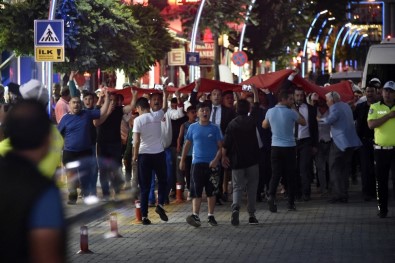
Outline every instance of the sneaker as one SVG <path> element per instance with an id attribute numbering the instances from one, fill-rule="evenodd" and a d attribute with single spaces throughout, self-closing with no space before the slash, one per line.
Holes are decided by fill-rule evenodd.
<path id="1" fill-rule="evenodd" d="M 151 223 L 151 221 L 147 218 L 143 218 L 142 220 L 142 224 L 145 225 L 150 225 Z"/>
<path id="2" fill-rule="evenodd" d="M 255 216 L 251 216 L 250 218 L 249 216 L 249 224 L 252 225 L 258 225 L 259 223 Z"/>
<path id="3" fill-rule="evenodd" d="M 193 214 L 189 216 L 186 219 L 186 220 L 188 224 L 193 226 L 195 227 L 199 227 L 201 226 L 201 222 L 199 217 L 196 215 Z"/>
<path id="4" fill-rule="evenodd" d="M 288 204 L 288 211 L 296 211 L 296 208 L 295 204 Z"/>
<path id="5" fill-rule="evenodd" d="M 231 223 L 234 227 L 235 226 L 239 225 L 239 210 L 236 209 L 232 211 L 231 219 Z"/>
<path id="6" fill-rule="evenodd" d="M 214 217 L 215 216 L 208 216 L 208 224 L 212 226 L 217 226 L 218 224 Z"/>
<path id="7" fill-rule="evenodd" d="M 157 205 L 155 211 L 160 217 L 162 221 L 168 221 L 168 218 L 166 214 L 164 209 L 159 205 Z"/>
<path id="8" fill-rule="evenodd" d="M 277 212 L 277 205 L 275 203 L 274 197 L 270 197 L 268 200 L 268 202 L 269 210 L 274 213 Z"/>

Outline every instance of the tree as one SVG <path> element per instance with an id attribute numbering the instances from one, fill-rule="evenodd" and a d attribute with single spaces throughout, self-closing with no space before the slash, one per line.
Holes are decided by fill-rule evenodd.
<path id="1" fill-rule="evenodd" d="M 214 65 L 215 75 L 215 79 L 219 79 L 218 65 L 219 63 L 219 54 L 218 37 L 222 34 L 229 32 L 230 30 L 228 23 L 234 23 L 239 24 L 244 22 L 246 12 L 246 8 L 251 1 L 249 0 L 238 0 L 218 1 L 214 1 L 207 1 L 203 11 L 199 25 L 200 32 L 204 32 L 205 28 L 209 28 L 213 34 L 215 51 Z M 184 33 L 191 33 L 196 14 L 199 7 L 200 3 L 195 4 L 180 6 L 180 15 L 184 28 Z"/>
<path id="2" fill-rule="evenodd" d="M 36 0 L 34 1 L 28 1 L 18 2 L 14 4 L 10 4 L 0 0 L 1 7 L 0 5 L 0 51 L 13 51 L 18 55 L 30 55 L 34 54 L 34 19 L 48 19 L 49 2 L 45 0 Z"/>
<path id="3" fill-rule="evenodd" d="M 158 9 L 151 6 L 134 5 L 128 6 L 113 0 L 88 0 L 84 1 L 64 0 L 59 2 L 57 7 L 56 18 L 65 20 L 65 47 L 66 63 L 54 63 L 55 70 L 62 72 L 67 72 L 71 70 L 88 71 L 94 72 L 99 68 L 103 70 L 121 68 L 134 79 L 144 75 L 156 61 L 163 59 L 171 47 L 172 39 L 166 28 L 167 25 L 161 17 Z M 15 4 L 4 4 L 4 8 L 0 9 L 0 50 L 14 51 L 19 55 L 32 55 L 34 51 L 33 27 L 35 19 L 47 19 L 48 9 L 48 0 L 31 0 Z"/>

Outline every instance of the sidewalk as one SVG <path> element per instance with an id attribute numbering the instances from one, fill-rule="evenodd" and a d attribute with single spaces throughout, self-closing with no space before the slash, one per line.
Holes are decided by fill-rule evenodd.
<path id="1" fill-rule="evenodd" d="M 186 224 L 185 218 L 191 213 L 191 202 L 175 203 L 165 206 L 169 218 L 169 222 L 162 222 L 152 208 L 149 208 L 149 216 L 153 225 L 145 226 L 136 223 L 134 204 L 125 197 L 115 208 L 109 204 L 98 204 L 94 206 L 79 205 L 66 208 L 68 221 L 79 222 L 70 226 L 68 243 L 68 261 L 73 262 L 206 262 L 343 262 L 394 262 L 395 254 L 395 210 L 392 190 L 390 193 L 388 218 L 382 219 L 376 216 L 376 201 L 363 202 L 359 185 L 351 185 L 349 203 L 329 204 L 326 199 L 319 197 L 316 191 L 316 187 L 312 185 L 312 201 L 296 203 L 297 212 L 287 212 L 285 200 L 279 200 L 277 213 L 268 212 L 267 202 L 257 203 L 256 216 L 260 225 L 248 225 L 248 218 L 244 202 L 240 215 L 240 225 L 236 227 L 230 224 L 230 202 L 216 207 L 215 216 L 219 225 L 211 228 L 206 222 L 207 203 L 202 204 L 200 216 L 203 224 L 199 229 Z M 81 222 L 89 227 L 89 247 L 95 254 L 83 255 L 75 254 L 79 249 L 79 234 Z M 112 211 L 117 213 L 119 232 L 124 238 L 106 238 L 109 228 L 109 215 Z M 88 213 L 97 217 L 85 217 Z"/>

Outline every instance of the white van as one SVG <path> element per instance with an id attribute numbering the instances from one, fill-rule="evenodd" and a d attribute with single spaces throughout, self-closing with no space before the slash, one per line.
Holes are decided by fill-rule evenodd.
<path id="1" fill-rule="evenodd" d="M 363 73 L 362 82 L 363 89 L 369 81 L 373 78 L 378 78 L 381 82 L 383 86 L 385 82 L 391 80 L 395 81 L 395 38 L 387 38 L 377 45 L 372 45 L 369 49 Z"/>
<path id="2" fill-rule="evenodd" d="M 329 82 L 331 84 L 335 84 L 340 82 L 344 80 L 349 80 L 353 81 L 354 84 L 358 84 L 361 81 L 362 77 L 362 71 L 347 71 L 345 72 L 337 72 L 330 75 Z"/>

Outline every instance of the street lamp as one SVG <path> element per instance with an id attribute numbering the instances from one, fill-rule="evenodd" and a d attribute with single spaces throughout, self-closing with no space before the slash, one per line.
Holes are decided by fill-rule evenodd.
<path id="1" fill-rule="evenodd" d="M 194 23 L 191 36 L 191 42 L 190 51 L 193 52 L 195 51 L 196 45 L 196 38 L 198 30 L 198 28 L 200 20 L 204 5 L 206 0 L 202 0 L 199 7 Z M 195 78 L 195 66 L 190 66 L 190 83 L 194 82 Z"/>
<path id="2" fill-rule="evenodd" d="M 307 60 L 306 52 L 308 40 L 310 36 L 312 30 L 316 22 L 321 15 L 327 13 L 328 11 L 329 10 L 325 10 L 316 14 L 316 15 L 312 22 L 308 31 L 305 39 L 303 51 L 302 68 L 302 77 L 306 76 L 305 75 L 305 68 L 306 58 Z"/>
<path id="3" fill-rule="evenodd" d="M 251 2 L 248 8 L 245 19 L 245 22 L 242 29 L 240 38 L 239 43 L 239 51 L 242 51 L 244 38 L 245 34 L 245 32 L 247 24 L 251 11 L 256 0 L 251 0 Z M 239 68 L 238 83 L 241 83 L 241 78 L 243 66 L 240 66 Z"/>

